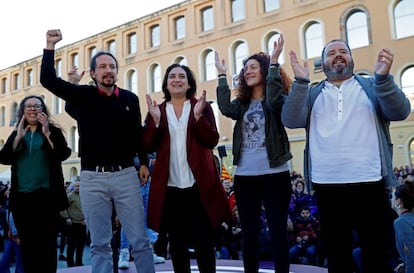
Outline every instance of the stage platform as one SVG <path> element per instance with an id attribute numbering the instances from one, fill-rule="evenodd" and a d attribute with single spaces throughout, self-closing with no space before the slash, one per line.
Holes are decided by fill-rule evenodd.
<path id="1" fill-rule="evenodd" d="M 222 260 L 218 259 L 217 262 L 217 273 L 244 273 L 242 260 Z M 317 267 L 313 266 L 305 265 L 292 264 L 290 267 L 290 273 L 326 273 L 328 272 L 326 268 Z M 78 267 L 64 268 L 58 269 L 57 273 L 91 273 L 91 268 L 89 264 L 85 266 Z M 157 273 L 173 273 L 173 269 L 172 267 L 171 260 L 167 260 L 164 264 L 156 264 L 155 267 Z M 272 263 L 268 262 L 261 262 L 259 273 L 273 273 L 274 271 Z M 119 273 L 137 273 L 134 265 L 131 261 L 129 269 L 123 270 L 119 270 Z M 192 266 L 191 268 L 193 273 L 199 272 L 195 261 L 192 261 Z"/>

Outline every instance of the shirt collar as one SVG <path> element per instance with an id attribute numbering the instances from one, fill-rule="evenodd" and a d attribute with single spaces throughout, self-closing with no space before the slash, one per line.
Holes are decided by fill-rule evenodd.
<path id="1" fill-rule="evenodd" d="M 355 76 L 353 74 L 350 78 L 344 81 L 343 82 L 342 84 L 346 82 L 352 81 L 356 80 Z M 330 86 L 336 86 L 330 82 L 329 82 L 326 78 L 325 83 L 326 84 Z"/>
<path id="2" fill-rule="evenodd" d="M 114 90 L 113 94 L 114 93 L 116 97 L 119 97 L 119 89 L 116 85 L 115 87 Z M 98 93 L 101 95 L 107 96 L 107 93 L 98 87 Z"/>

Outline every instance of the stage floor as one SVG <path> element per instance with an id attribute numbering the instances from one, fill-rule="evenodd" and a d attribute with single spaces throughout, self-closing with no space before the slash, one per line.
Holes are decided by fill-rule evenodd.
<path id="1" fill-rule="evenodd" d="M 240 273 L 244 272 L 243 268 L 243 264 L 241 260 L 217 260 L 217 273 Z M 313 266 L 292 264 L 290 267 L 290 273 L 326 273 L 328 272 L 326 268 L 317 267 Z M 91 269 L 90 264 L 86 266 L 65 268 L 58 269 L 57 273 L 90 273 Z M 156 264 L 155 267 L 157 273 L 173 273 L 173 269 L 172 267 L 171 260 L 167 260 L 164 264 Z M 262 262 L 261 265 L 260 273 L 273 273 L 274 271 L 272 263 L 266 262 Z M 134 265 L 131 261 L 129 269 L 123 270 L 119 270 L 119 273 L 137 273 Z M 195 261 L 192 261 L 192 272 L 199 272 Z"/>

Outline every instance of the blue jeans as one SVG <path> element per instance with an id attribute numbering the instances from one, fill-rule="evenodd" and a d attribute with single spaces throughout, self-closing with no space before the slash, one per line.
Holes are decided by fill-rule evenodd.
<path id="1" fill-rule="evenodd" d="M 356 267 L 360 273 L 362 272 L 362 258 L 361 249 L 360 247 L 355 247 L 352 251 L 353 262 L 354 261 Z"/>
<path id="2" fill-rule="evenodd" d="M 150 184 L 150 179 L 145 185 L 141 185 L 141 195 L 142 195 L 145 214 L 145 217 L 147 214 L 148 203 Z M 147 236 L 148 236 L 151 243 L 152 244 L 153 244 L 157 241 L 158 237 L 158 233 L 155 231 L 147 227 L 146 217 L 145 218 L 145 223 Z M 122 227 L 121 226 L 120 241 L 120 249 L 125 248 L 129 248 L 129 243 L 127 239 L 124 231 Z"/>
<path id="3" fill-rule="evenodd" d="M 24 273 L 23 268 L 21 252 L 21 248 L 19 244 L 18 245 L 15 241 L 8 239 L 6 240 L 5 241 L 5 248 L 0 264 L 0 272 L 5 273 L 10 273 L 10 266 L 13 261 L 14 256 L 16 260 L 15 270 L 15 273 Z"/>
<path id="4" fill-rule="evenodd" d="M 313 244 L 312 244 L 308 246 L 304 246 L 302 247 L 296 244 L 292 246 L 291 246 L 289 251 L 290 253 L 290 262 L 292 263 L 299 264 L 301 263 L 300 259 L 301 257 L 306 258 L 306 260 L 305 264 L 314 265 L 318 264 L 317 263 L 317 246 Z"/>
<path id="5" fill-rule="evenodd" d="M 135 266 L 140 273 L 154 273 L 153 250 L 145 230 L 145 216 L 143 203 L 139 185 L 139 179 L 135 167 L 130 167 L 117 172 L 105 173 L 99 173 L 92 171 L 81 171 L 80 180 L 80 194 L 82 206 L 86 221 L 91 237 L 91 273 L 113 273 L 113 267 L 112 251 L 110 243 L 113 236 L 111 218 L 114 205 L 118 217 L 132 248 L 131 253 L 134 259 Z"/>

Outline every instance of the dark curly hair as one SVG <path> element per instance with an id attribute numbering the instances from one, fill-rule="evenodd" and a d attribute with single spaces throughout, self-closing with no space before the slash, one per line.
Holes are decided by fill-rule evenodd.
<path id="1" fill-rule="evenodd" d="M 27 100 L 34 98 L 39 100 L 41 104 L 42 108 L 42 112 L 46 114 L 49 118 L 49 123 L 55 126 L 57 126 L 55 123 L 54 124 L 50 118 L 50 114 L 46 105 L 42 97 L 34 95 L 29 95 L 22 99 L 22 101 L 20 102 L 17 114 L 18 121 L 16 124 L 17 127 L 19 123 L 24 114 L 24 108 Z"/>
<path id="2" fill-rule="evenodd" d="M 263 84 L 265 85 L 266 78 L 268 74 L 268 70 L 270 62 L 270 58 L 269 54 L 263 52 L 259 52 L 252 55 L 243 60 L 243 67 L 239 73 L 237 79 L 237 85 L 236 89 L 237 93 L 236 96 L 241 102 L 248 103 L 250 102 L 252 93 L 252 87 L 248 86 L 245 80 L 244 76 L 245 68 L 244 68 L 246 64 L 249 60 L 253 59 L 259 62 L 262 76 Z M 288 94 L 291 86 L 292 80 L 286 72 L 281 66 L 280 68 L 281 78 L 283 90 L 283 93 Z"/>
<path id="3" fill-rule="evenodd" d="M 395 198 L 400 199 L 403 203 L 405 208 L 411 211 L 414 207 L 414 177 L 412 176 L 408 176 L 401 185 L 397 186 L 394 193 L 395 197 Z"/>

